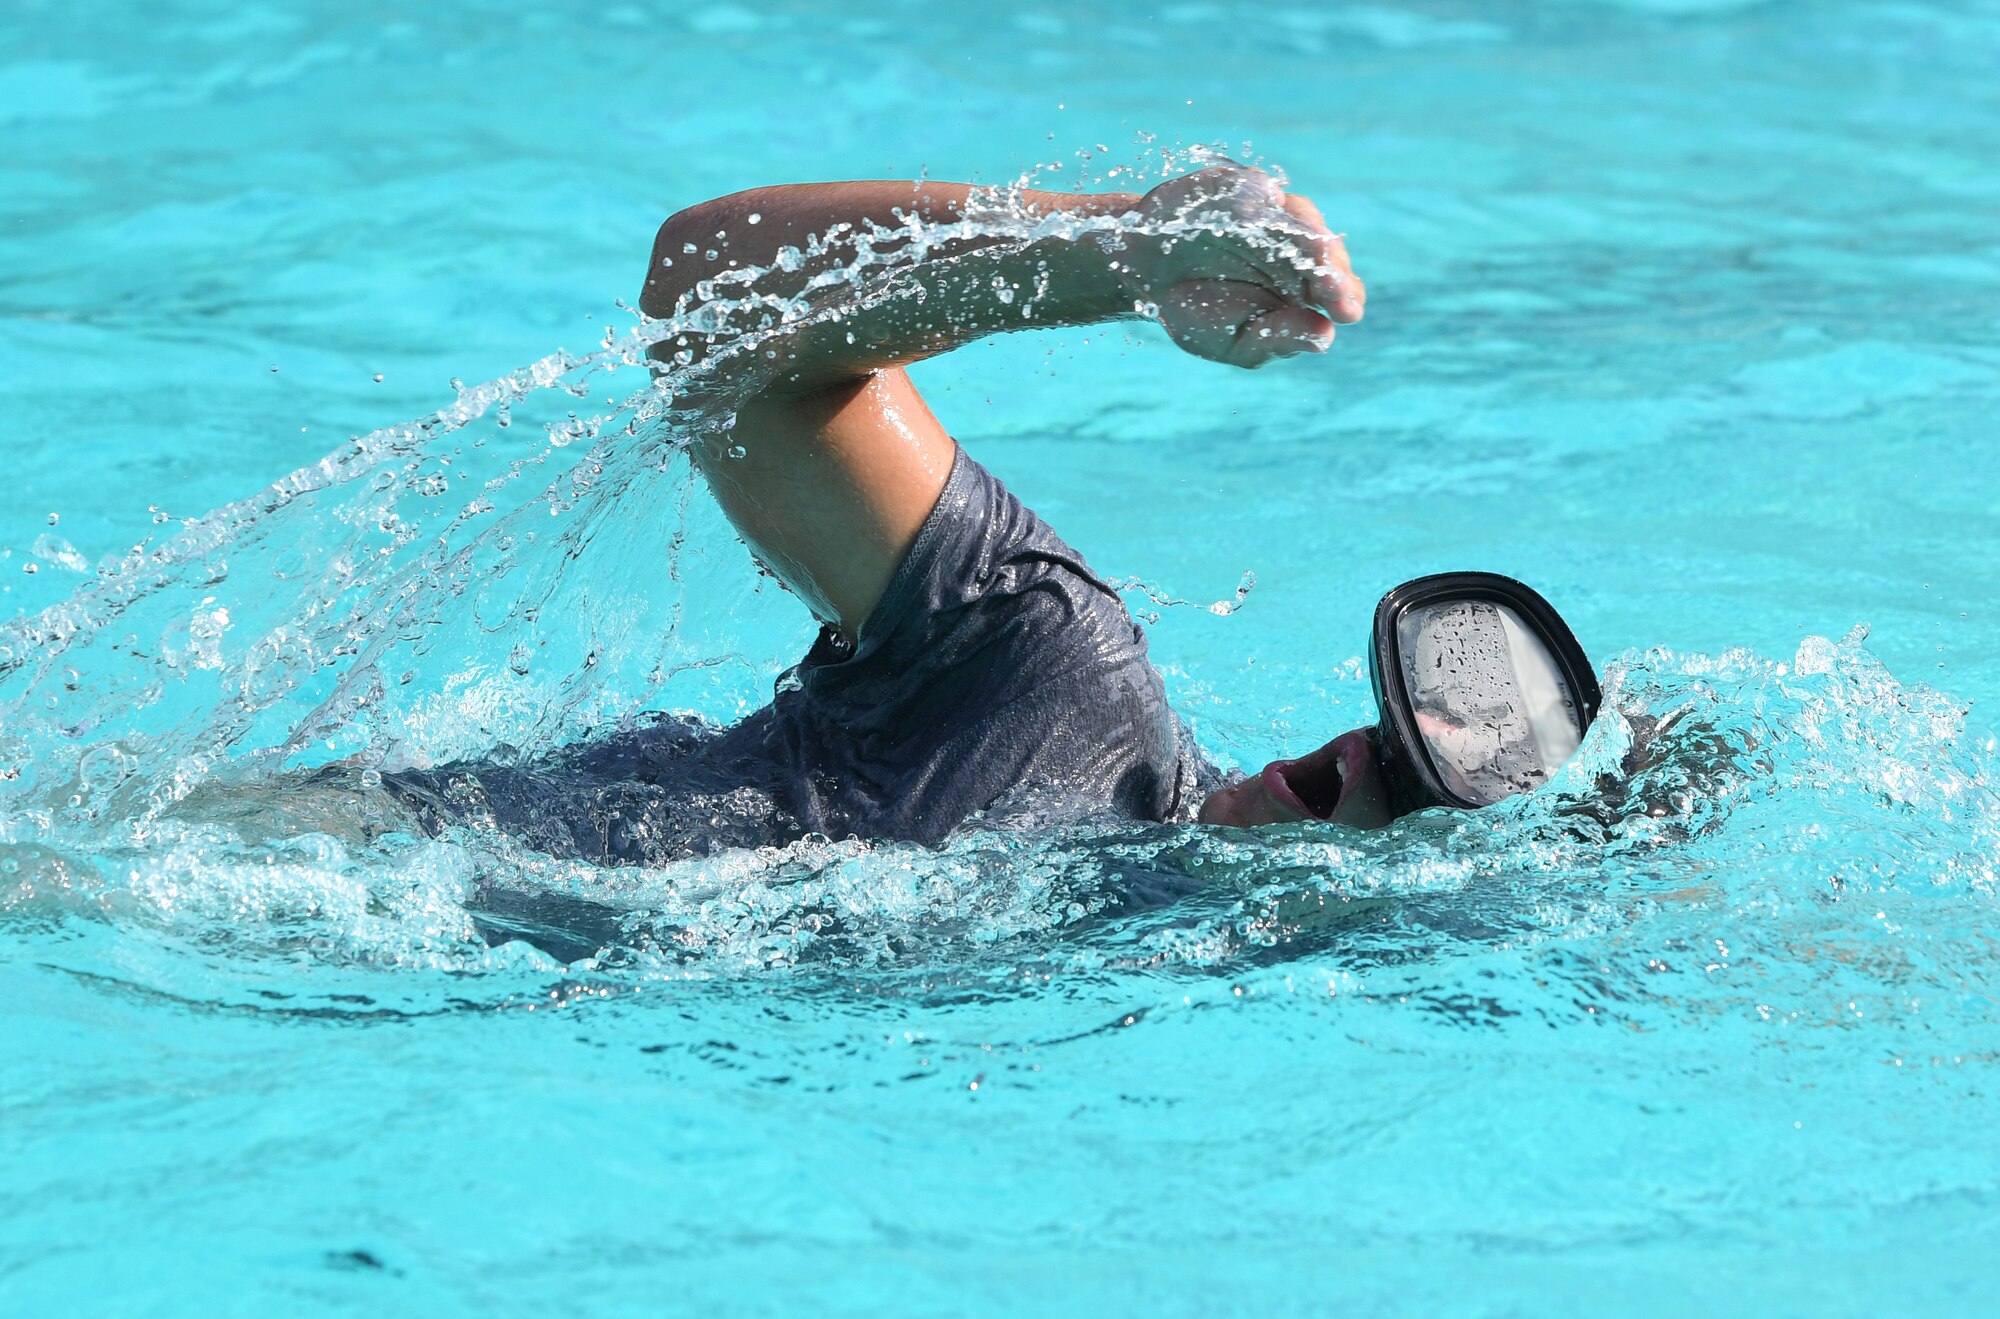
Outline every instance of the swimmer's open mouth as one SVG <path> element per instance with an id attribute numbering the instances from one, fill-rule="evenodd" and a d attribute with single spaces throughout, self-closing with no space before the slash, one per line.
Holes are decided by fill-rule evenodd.
<path id="1" fill-rule="evenodd" d="M 1350 736 L 1343 736 L 1305 757 L 1290 761 L 1273 762 L 1263 773 L 1264 785 L 1278 801 L 1305 816 L 1324 820 L 1331 817 L 1345 795 L 1350 776 L 1342 772 Z"/>

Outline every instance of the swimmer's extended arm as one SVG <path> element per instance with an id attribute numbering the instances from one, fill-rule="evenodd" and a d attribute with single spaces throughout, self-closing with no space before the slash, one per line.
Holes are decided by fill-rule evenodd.
<path id="1" fill-rule="evenodd" d="M 1080 324 L 1136 316 L 1150 302 L 1176 343 L 1195 355 L 1243 367 L 1328 346 L 1335 323 L 1359 320 L 1364 295 L 1340 243 L 1306 199 L 1286 196 L 1261 172 L 1226 166 L 1172 181 L 1144 195 L 1011 194 L 1007 224 L 953 228 L 993 200 L 960 183 L 805 183 L 738 193 L 681 211 L 661 226 L 640 305 L 652 317 L 693 314 L 706 330 L 668 337 L 654 351 L 664 361 L 712 358 L 713 385 L 742 388 L 733 431 L 698 443 L 695 456 L 727 514 L 758 555 L 821 616 L 856 636 L 943 488 L 954 444 L 899 368 L 1001 330 Z M 758 328 L 770 307 L 805 293 L 808 315 Z M 868 298 L 848 298 L 847 270 L 867 279 Z"/>

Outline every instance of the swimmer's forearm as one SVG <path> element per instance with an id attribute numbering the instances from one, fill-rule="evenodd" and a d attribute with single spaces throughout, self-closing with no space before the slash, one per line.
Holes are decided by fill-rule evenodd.
<path id="1" fill-rule="evenodd" d="M 1105 229 L 1047 234 L 1031 242 L 937 231 L 962 221 L 973 188 L 951 183 L 859 182 L 787 185 L 734 194 L 681 211 L 661 226 L 652 255 L 640 310 L 656 318 L 753 298 L 767 306 L 807 293 L 840 308 L 837 315 L 811 315 L 798 326 L 760 341 L 758 369 L 773 368 L 772 389 L 814 389 L 927 357 L 1002 330 L 1088 323 L 1134 315 L 1133 286 L 1116 253 L 1094 238 Z M 1009 195 L 1009 207 L 1028 220 L 1057 215 L 1082 219 L 1129 215 L 1141 200 L 1134 194 L 1069 194 L 1028 191 Z M 691 332 L 665 340 L 653 351 L 661 359 L 704 357 L 716 340 Z M 865 260 L 870 297 L 854 303 L 828 277 Z M 742 306 L 728 320 L 732 333 L 754 326 L 758 310 Z M 753 281 L 737 282 L 726 272 L 762 270 Z"/>

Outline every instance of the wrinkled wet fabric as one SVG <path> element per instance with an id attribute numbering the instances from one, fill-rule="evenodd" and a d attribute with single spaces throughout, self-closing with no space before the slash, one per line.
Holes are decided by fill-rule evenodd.
<path id="1" fill-rule="evenodd" d="M 1096 817 L 1161 821 L 1191 819 L 1214 776 L 1169 708 L 1143 634 L 1117 596 L 1053 530 L 960 449 L 945 489 L 855 644 L 825 629 L 801 663 L 779 680 L 773 703 L 725 731 L 677 718 L 521 763 L 468 762 L 383 775 L 384 783 L 433 833 L 455 822 L 496 828 L 543 852 L 648 864 L 721 848 L 780 844 L 809 834 L 938 842 L 966 820 L 1043 825 Z"/>

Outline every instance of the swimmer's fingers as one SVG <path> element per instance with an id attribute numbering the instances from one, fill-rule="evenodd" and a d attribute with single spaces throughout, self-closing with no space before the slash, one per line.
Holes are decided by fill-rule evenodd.
<path id="1" fill-rule="evenodd" d="M 1219 225 L 1208 235 L 1209 278 L 1246 280 L 1263 284 L 1290 301 L 1325 312 L 1335 322 L 1348 325 L 1361 319 L 1365 306 L 1365 287 L 1353 271 L 1342 239 L 1329 231 L 1317 207 L 1305 197 L 1281 193 L 1274 182 L 1261 176 L 1264 189 L 1241 188 L 1234 197 L 1238 205 L 1227 217 L 1212 211 Z"/>
<path id="2" fill-rule="evenodd" d="M 1354 273 L 1342 236 L 1331 233 L 1316 205 L 1303 195 L 1287 194 L 1283 201 L 1284 210 L 1305 227 L 1302 245 L 1314 268 L 1306 274 L 1304 301 L 1325 310 L 1335 323 L 1348 324 L 1361 320 L 1365 308 L 1366 286 Z"/>
<path id="3" fill-rule="evenodd" d="M 1178 347 L 1198 357 L 1250 369 L 1277 358 L 1325 350 L 1334 337 L 1333 323 L 1309 308 L 1302 307 L 1262 284 L 1235 280 L 1197 279 L 1174 284 L 1160 304 L 1160 321 Z"/>
<path id="4" fill-rule="evenodd" d="M 1319 209 L 1306 197 L 1285 193 L 1276 179 L 1264 171 L 1225 163 L 1167 182 L 1147 194 L 1138 209 L 1142 216 L 1164 227 L 1163 261 L 1142 249 L 1136 260 L 1141 275 L 1156 286 L 1182 278 L 1260 283 L 1290 302 L 1321 310 L 1337 324 L 1361 320 L 1367 295 L 1340 237 L 1330 232 Z"/>
<path id="5" fill-rule="evenodd" d="M 1266 172 L 1230 163 L 1213 166 L 1159 185 L 1145 196 L 1137 209 L 1163 240 L 1160 251 L 1173 259 L 1158 263 L 1186 278 L 1264 282 L 1297 298 L 1301 289 L 1298 260 L 1309 236 L 1307 227 L 1287 213 L 1283 188 Z M 1142 265 L 1155 264 L 1143 249 L 1137 256 Z"/>
<path id="6" fill-rule="evenodd" d="M 1333 323 L 1319 312 L 1287 302 L 1280 303 L 1241 325 L 1237 333 L 1237 354 L 1233 364 L 1254 367 L 1273 359 L 1308 353 L 1325 353 L 1336 335 Z"/>

